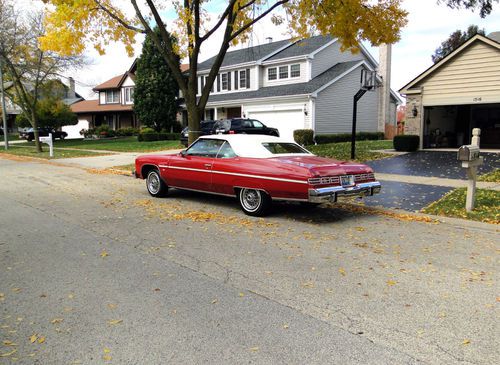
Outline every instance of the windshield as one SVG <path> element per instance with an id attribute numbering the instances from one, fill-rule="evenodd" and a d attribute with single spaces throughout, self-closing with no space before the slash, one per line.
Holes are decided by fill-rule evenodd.
<path id="1" fill-rule="evenodd" d="M 311 152 L 309 152 L 297 144 L 293 143 L 281 142 L 265 142 L 267 143 L 262 143 L 262 146 L 267 149 L 267 150 L 273 154 L 284 154 L 305 153 L 309 154 Z"/>

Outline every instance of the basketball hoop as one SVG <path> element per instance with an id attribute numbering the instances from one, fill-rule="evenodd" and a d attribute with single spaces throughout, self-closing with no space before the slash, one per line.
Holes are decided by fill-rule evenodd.
<path id="1" fill-rule="evenodd" d="M 377 79 L 377 73 L 378 72 L 365 69 L 361 69 L 361 88 L 362 90 L 366 90 L 368 91 L 373 90 L 378 86 Z"/>

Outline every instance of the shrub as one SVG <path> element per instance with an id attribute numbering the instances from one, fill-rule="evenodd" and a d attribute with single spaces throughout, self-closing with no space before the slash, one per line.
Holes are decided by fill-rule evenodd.
<path id="1" fill-rule="evenodd" d="M 316 143 L 321 144 L 331 143 L 346 142 L 351 141 L 352 133 L 345 133 L 341 134 L 326 134 L 316 135 L 315 138 Z M 380 140 L 384 139 L 384 132 L 360 132 L 356 134 L 356 140 Z"/>
<path id="2" fill-rule="evenodd" d="M 314 144 L 314 131 L 311 129 L 297 129 L 299 130 L 294 130 L 294 140 L 299 144 L 304 146 L 306 145 L 310 145 Z"/>
<path id="3" fill-rule="evenodd" d="M 138 141 L 143 141 L 147 142 L 149 141 L 170 140 L 176 140 L 180 139 L 180 133 L 169 133 L 163 132 L 157 133 L 154 129 L 150 128 L 143 128 L 138 135 Z"/>
<path id="4" fill-rule="evenodd" d="M 417 150 L 419 146 L 419 136 L 417 135 L 398 135 L 394 137 L 393 141 L 394 149 L 397 151 L 412 152 Z"/>

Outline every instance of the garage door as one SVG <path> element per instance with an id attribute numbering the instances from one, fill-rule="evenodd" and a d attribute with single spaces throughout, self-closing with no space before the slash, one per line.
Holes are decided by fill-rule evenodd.
<path id="1" fill-rule="evenodd" d="M 247 111 L 247 117 L 259 120 L 269 127 L 278 128 L 281 137 L 293 140 L 293 131 L 297 129 L 304 129 L 304 114 L 302 110 L 288 110 L 284 111 Z"/>

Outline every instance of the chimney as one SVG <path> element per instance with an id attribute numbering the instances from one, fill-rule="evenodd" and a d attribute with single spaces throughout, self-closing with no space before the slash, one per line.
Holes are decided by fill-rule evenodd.
<path id="1" fill-rule="evenodd" d="M 382 84 L 379 90 L 378 117 L 378 132 L 385 132 L 385 124 L 392 123 L 394 118 L 391 116 L 390 103 L 390 92 L 391 72 L 392 44 L 381 44 L 379 47 L 379 66 L 378 73 L 382 79 Z"/>
<path id="2" fill-rule="evenodd" d="M 68 98 L 76 98 L 75 87 L 75 80 L 71 77 L 68 78 L 69 82 L 69 85 Z"/>
<path id="3" fill-rule="evenodd" d="M 271 37 L 267 37 L 265 38 L 267 42 L 268 43 L 272 43 L 273 42 L 273 38 Z"/>

